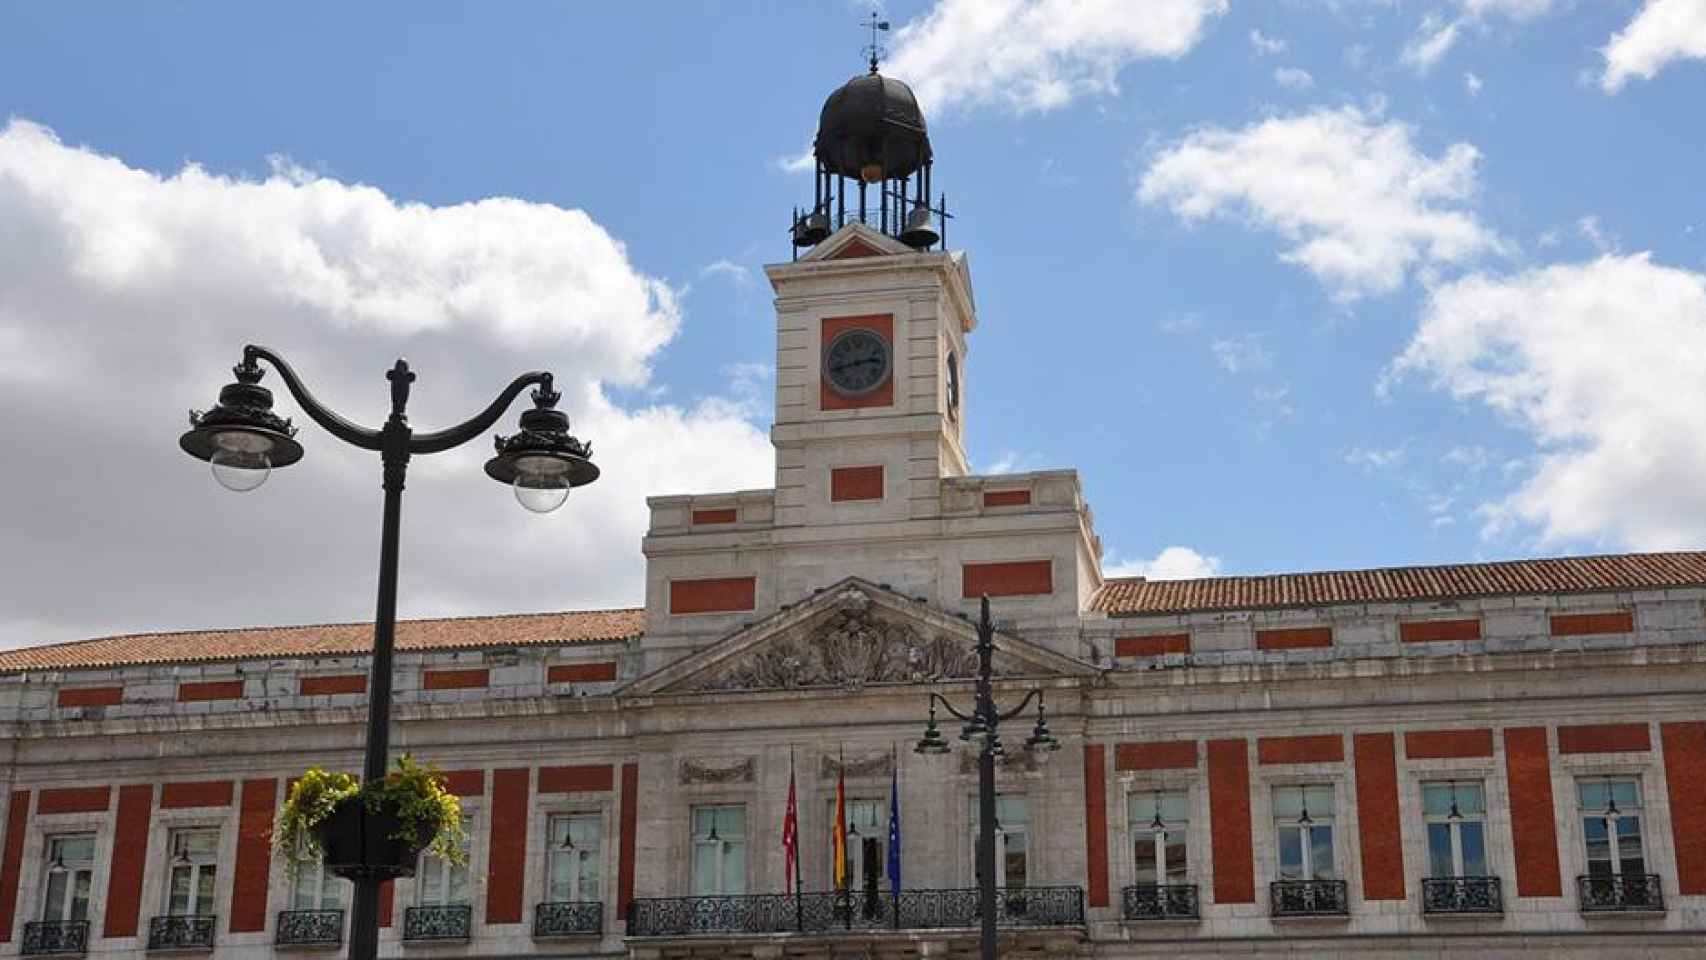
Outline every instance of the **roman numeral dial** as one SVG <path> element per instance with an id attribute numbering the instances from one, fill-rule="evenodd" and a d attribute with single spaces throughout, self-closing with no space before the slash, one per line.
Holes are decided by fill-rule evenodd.
<path id="1" fill-rule="evenodd" d="M 892 349 L 887 340 L 875 331 L 861 328 L 844 330 L 832 340 L 824 351 L 823 375 L 833 389 L 844 396 L 860 396 L 875 390 L 889 379 L 892 371 Z"/>

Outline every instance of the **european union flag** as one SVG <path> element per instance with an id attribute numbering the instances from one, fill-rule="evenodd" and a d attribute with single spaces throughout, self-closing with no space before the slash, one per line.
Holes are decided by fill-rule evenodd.
<path id="1" fill-rule="evenodd" d="M 898 803 L 898 762 L 891 770 L 891 789 L 887 859 L 887 873 L 892 892 L 898 893 L 901 888 L 901 850 L 900 813 Z"/>

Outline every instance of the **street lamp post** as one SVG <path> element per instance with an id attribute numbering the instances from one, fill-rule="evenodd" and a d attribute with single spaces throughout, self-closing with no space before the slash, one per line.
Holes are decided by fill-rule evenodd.
<path id="1" fill-rule="evenodd" d="M 1034 754 L 1056 751 L 1061 746 L 1048 730 L 1041 688 L 1031 690 L 1015 708 L 1004 712 L 997 709 L 992 692 L 993 626 L 988 595 L 982 596 L 977 646 L 978 667 L 972 712 L 962 713 L 949 701 L 932 690 L 926 732 L 913 749 L 919 754 L 934 755 L 950 753 L 950 747 L 939 730 L 936 715 L 937 704 L 964 722 L 959 739 L 978 742 L 979 829 L 977 848 L 977 869 L 982 960 L 997 960 L 995 851 L 996 817 L 995 763 L 1005 752 L 999 738 L 1000 724 L 1023 713 L 1035 698 L 1037 706 L 1036 724 L 1023 746 Z"/>
<path id="2" fill-rule="evenodd" d="M 234 371 L 237 380 L 222 389 L 217 406 L 205 412 L 191 411 L 191 429 L 179 439 L 183 451 L 210 463 L 215 479 L 230 490 L 245 491 L 261 486 L 273 469 L 295 463 L 304 454 L 289 420 L 272 413 L 272 392 L 260 385 L 263 359 L 276 371 L 307 416 L 343 442 L 381 454 L 384 498 L 379 578 L 370 676 L 363 779 L 370 784 L 384 778 L 387 769 L 401 497 L 408 462 L 412 455 L 439 453 L 458 447 L 491 427 L 523 390 L 533 385 L 534 408 L 523 413 L 516 434 L 496 438 L 497 454 L 484 465 L 487 475 L 512 486 L 521 505 L 534 512 L 549 512 L 562 504 L 571 488 L 593 482 L 600 472 L 590 460 L 590 447 L 568 434 L 568 417 L 554 408 L 559 398 L 549 372 L 531 372 L 517 377 L 482 412 L 447 430 L 415 435 L 406 418 L 406 405 L 415 375 L 401 358 L 385 375 L 390 383 L 391 413 L 381 429 L 364 428 L 338 415 L 317 401 L 282 357 L 262 346 L 248 345 Z M 381 875 L 368 872 L 354 877 L 349 960 L 374 960 L 377 950 Z"/>

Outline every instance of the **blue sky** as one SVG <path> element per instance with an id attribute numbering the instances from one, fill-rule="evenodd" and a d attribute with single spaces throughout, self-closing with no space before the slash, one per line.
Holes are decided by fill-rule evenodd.
<path id="1" fill-rule="evenodd" d="M 772 316 L 760 264 L 784 258 L 788 210 L 811 196 L 809 176 L 793 171 L 827 93 L 860 69 L 860 4 L 579 4 L 6 4 L 0 16 L 0 214 L 0 388 L 8 446 L 27 444 L 55 469 L 11 477 L 4 519 L 30 569 L 0 588 L 0 642 L 10 645 L 122 630 L 365 617 L 370 606 L 373 510 L 367 464 L 308 434 L 314 479 L 222 500 L 171 443 L 186 406 L 208 404 L 245 338 L 269 341 L 312 362 L 331 399 L 378 419 L 380 372 L 400 352 L 422 365 L 417 422 L 428 426 L 471 411 L 512 372 L 545 362 L 565 373 L 577 424 L 606 460 L 606 480 L 542 525 L 460 475 L 479 453 L 412 484 L 405 615 L 636 603 L 643 494 L 766 485 Z M 954 221 L 948 239 L 970 253 L 981 318 L 966 365 L 968 442 L 977 469 L 1078 468 L 1114 570 L 1247 573 L 1697 546 L 1706 524 L 1706 448 L 1691 438 L 1706 397 L 1706 137 L 1697 112 L 1706 83 L 1706 0 L 1330 0 L 1106 2 L 888 2 L 890 71 L 919 88 Z M 48 419 L 102 424 L 125 455 L 85 470 Z M 276 585 L 268 599 L 218 600 L 254 575 Z M 92 577 L 114 594 L 92 607 L 65 583 Z M 90 398 L 79 388 L 89 374 L 115 385 Z"/>

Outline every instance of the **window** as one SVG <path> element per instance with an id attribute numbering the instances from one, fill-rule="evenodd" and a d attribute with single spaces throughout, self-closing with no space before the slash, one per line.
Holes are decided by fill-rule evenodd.
<path id="1" fill-rule="evenodd" d="M 746 856 L 745 811 L 743 805 L 718 805 L 714 806 L 697 806 L 692 809 L 692 839 L 693 843 L 692 890 L 695 896 L 740 895 L 746 893 Z"/>
<path id="2" fill-rule="evenodd" d="M 1485 877 L 1490 875 L 1485 844 L 1485 802 L 1483 784 L 1478 781 L 1437 781 L 1422 784 L 1423 809 L 1428 847 L 1430 876 L 1436 878 Z"/>
<path id="3" fill-rule="evenodd" d="M 305 849 L 304 842 L 299 842 L 293 854 L 293 878 L 288 909 L 294 911 L 341 910 L 345 881 L 327 872 L 320 857 L 311 854 Z"/>
<path id="4" fill-rule="evenodd" d="M 1642 813 L 1640 788 L 1637 780 L 1631 777 L 1603 777 L 1578 781 L 1578 799 L 1585 844 L 1588 876 L 1644 876 L 1648 873 L 1645 861 L 1641 819 Z"/>
<path id="5" fill-rule="evenodd" d="M 468 855 L 469 851 L 469 818 L 464 816 L 464 832 L 460 847 L 462 863 L 456 864 L 439 857 L 429 849 L 421 853 L 415 881 L 418 904 L 422 906 L 461 906 L 470 904 Z"/>
<path id="6" fill-rule="evenodd" d="M 547 901 L 554 902 L 601 901 L 601 840 L 600 816 L 593 815 L 561 815 L 551 817 L 549 822 L 548 879 Z"/>
<path id="7" fill-rule="evenodd" d="M 1273 812 L 1278 850 L 1278 872 L 1280 880 L 1328 880 L 1336 878 L 1334 835 L 1335 791 L 1332 785 L 1307 785 L 1274 787 Z"/>
<path id="8" fill-rule="evenodd" d="M 43 886 L 45 892 L 41 920 L 51 923 L 87 922 L 90 892 L 92 887 L 95 839 L 92 834 L 49 837 L 47 844 L 46 877 Z"/>
<path id="9" fill-rule="evenodd" d="M 1022 795 L 998 795 L 996 799 L 995 863 L 997 888 L 1019 889 L 1027 886 L 1028 870 L 1028 799 Z M 972 797 L 970 807 L 970 822 L 973 839 L 972 849 L 975 875 L 976 841 L 979 824 L 978 798 Z"/>
<path id="10" fill-rule="evenodd" d="M 212 915 L 214 910 L 219 833 L 217 829 L 186 829 L 172 831 L 170 845 L 171 852 L 167 912 L 173 916 Z"/>
<path id="11" fill-rule="evenodd" d="M 1188 797 L 1185 791 L 1134 793 L 1128 799 L 1128 821 L 1135 862 L 1134 883 L 1138 885 L 1181 885 L 1187 883 L 1188 865 L 1187 839 L 1188 829 Z"/>
<path id="12" fill-rule="evenodd" d="M 848 886 L 850 890 L 872 892 L 879 890 L 886 868 L 887 832 L 886 801 L 849 798 L 846 803 L 846 837 Z M 826 859 L 827 887 L 834 889 L 833 841 L 829 841 L 831 848 Z M 835 802 L 829 801 L 829 819 L 833 822 Z"/>

